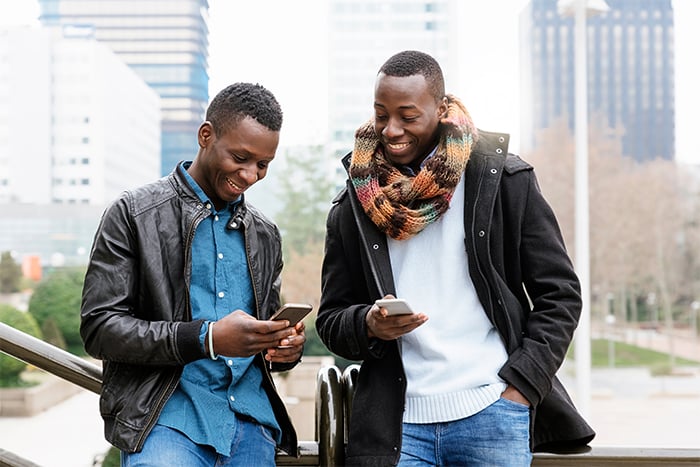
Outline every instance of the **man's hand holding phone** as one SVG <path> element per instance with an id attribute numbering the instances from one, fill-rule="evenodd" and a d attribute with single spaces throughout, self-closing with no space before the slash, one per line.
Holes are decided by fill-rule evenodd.
<path id="1" fill-rule="evenodd" d="M 277 322 L 286 321 L 293 330 L 292 334 L 279 341 L 277 346 L 268 348 L 265 357 L 269 362 L 293 362 L 299 359 L 303 351 L 303 346 L 305 342 L 305 326 L 302 319 L 312 311 L 312 306 L 307 304 L 289 303 L 282 306 L 269 320 Z"/>
<path id="2" fill-rule="evenodd" d="M 405 300 L 395 298 L 393 295 L 386 295 L 383 299 L 379 299 L 372 306 L 366 316 L 366 321 L 368 332 L 368 337 L 372 338 L 375 337 L 384 340 L 392 340 L 397 338 L 412 331 L 427 321 L 428 317 L 423 313 L 416 313 Z"/>

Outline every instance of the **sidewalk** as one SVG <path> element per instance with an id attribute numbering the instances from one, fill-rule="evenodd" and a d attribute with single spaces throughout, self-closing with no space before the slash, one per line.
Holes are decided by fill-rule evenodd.
<path id="1" fill-rule="evenodd" d="M 32 417 L 0 417 L 0 447 L 44 467 L 92 467 L 95 456 L 106 453 L 110 445 L 104 440 L 102 419 L 99 415 L 98 395 L 85 390 L 46 411 Z"/>
<path id="2" fill-rule="evenodd" d="M 597 434 L 592 446 L 612 446 L 672 448 L 700 448 L 700 429 L 698 423 L 700 419 L 700 367 L 684 368 L 675 376 L 652 376 L 648 369 L 635 368 L 623 369 L 609 368 L 593 369 L 591 373 L 591 389 L 590 414 L 586 418 Z M 559 376 L 576 403 L 576 382 L 573 373 L 564 368 Z"/>

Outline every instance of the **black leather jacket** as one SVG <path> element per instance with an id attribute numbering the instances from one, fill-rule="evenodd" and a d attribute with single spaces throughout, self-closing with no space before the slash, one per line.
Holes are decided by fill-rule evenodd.
<path id="1" fill-rule="evenodd" d="M 105 437 L 114 446 L 129 453 L 139 451 L 168 399 L 178 384 L 184 364 L 207 357 L 198 340 L 202 321 L 192 321 L 189 291 L 191 268 L 191 246 L 197 224 L 210 214 L 187 183 L 179 165 L 170 175 L 145 186 L 125 193 L 106 209 L 96 233 L 83 289 L 80 332 L 88 353 L 104 362 L 100 409 L 105 425 Z M 278 228 L 253 207 L 243 204 L 242 226 L 258 319 L 267 319 L 279 306 L 282 263 L 281 242 Z M 297 456 L 297 437 L 284 405 L 276 390 L 262 355 L 257 355 L 254 362 L 261 368 L 265 388 L 282 431 L 281 450 Z M 296 364 L 274 364 L 272 370 L 288 370 Z"/>
<path id="2" fill-rule="evenodd" d="M 579 282 L 565 248 L 554 214 L 540 192 L 532 167 L 514 155 L 507 154 L 508 135 L 481 131 L 466 168 L 464 215 L 465 248 L 471 277 L 484 310 L 499 333 L 509 355 L 499 374 L 503 380 L 517 388 L 532 404 L 531 444 L 534 450 L 581 450 L 594 436 L 594 432 L 578 412 L 556 376 L 577 325 L 581 308 Z M 379 231 L 362 209 L 349 181 L 348 188 L 338 195 L 328 216 L 325 254 L 322 275 L 322 294 L 316 324 L 319 335 L 331 351 L 349 360 L 362 360 L 350 416 L 346 465 L 395 465 L 400 458 L 406 379 L 397 342 L 368 338 L 365 317 L 373 302 L 385 294 L 396 293 L 385 234 Z M 347 169 L 349 155 L 343 161 Z"/>

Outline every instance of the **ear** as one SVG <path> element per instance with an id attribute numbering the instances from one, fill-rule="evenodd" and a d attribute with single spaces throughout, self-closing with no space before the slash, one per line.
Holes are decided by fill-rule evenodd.
<path id="1" fill-rule="evenodd" d="M 200 126 L 198 132 L 198 142 L 200 147 L 205 147 L 213 140 L 215 136 L 213 126 L 209 121 L 204 121 Z"/>
<path id="2" fill-rule="evenodd" d="M 447 96 L 443 97 L 439 106 L 438 107 L 438 118 L 441 119 L 446 118 L 448 113 L 448 101 Z"/>

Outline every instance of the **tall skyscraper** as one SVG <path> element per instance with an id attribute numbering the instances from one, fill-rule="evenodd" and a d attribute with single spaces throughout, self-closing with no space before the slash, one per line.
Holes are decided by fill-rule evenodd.
<path id="1" fill-rule="evenodd" d="M 208 99 L 208 0 L 118 0 L 106 1 L 84 0 L 39 0 L 41 10 L 40 21 L 47 26 L 55 25 L 91 28 L 97 40 L 106 44 L 150 86 L 160 95 L 162 122 L 161 155 L 161 174 L 165 175 L 173 170 L 178 161 L 193 158 L 198 150 L 196 132 L 203 118 Z"/>
<path id="2" fill-rule="evenodd" d="M 660 158 L 673 160 L 675 155 L 674 29 L 672 0 L 607 0 L 609 11 L 587 18 L 588 54 L 588 113 L 592 131 L 599 124 L 622 131 L 623 153 L 639 162 Z M 521 42 L 521 151 L 525 152 L 534 146 L 537 131 L 549 127 L 560 119 L 566 119 L 569 129 L 574 129 L 574 19 L 558 13 L 556 0 L 532 0 L 520 16 Z"/>
<path id="3" fill-rule="evenodd" d="M 28 255 L 39 257 L 42 265 L 84 264 L 102 211 L 107 203 L 114 199 L 125 189 L 151 181 L 159 176 L 160 167 L 157 155 L 160 150 L 160 104 L 158 95 L 105 45 L 82 35 L 82 29 L 0 28 L 0 220 L 0 251 L 12 251 L 20 261 Z"/>
<path id="4" fill-rule="evenodd" d="M 149 87 L 107 47 L 78 31 L 30 28 L 0 29 L 0 203 L 63 204 L 91 205 L 102 207 L 127 188 L 148 182 L 159 176 L 160 169 L 156 155 L 160 150 L 160 105 L 158 95 Z"/>
<path id="5" fill-rule="evenodd" d="M 450 81 L 458 81 L 456 60 L 460 58 L 454 51 L 458 45 L 457 13 L 459 0 L 332 0 L 330 5 L 329 78 L 329 124 L 332 149 L 338 157 L 352 149 L 355 130 L 372 115 L 374 82 L 378 68 L 393 54 L 403 50 L 416 49 L 433 55 L 443 68 L 448 88 Z"/>

